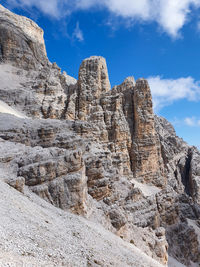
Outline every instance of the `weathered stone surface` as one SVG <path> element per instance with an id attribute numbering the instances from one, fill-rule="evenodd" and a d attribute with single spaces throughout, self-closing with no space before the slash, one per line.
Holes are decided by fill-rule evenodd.
<path id="1" fill-rule="evenodd" d="M 200 217 L 200 173 L 199 169 L 200 153 L 196 148 L 190 147 L 181 139 L 177 137 L 173 128 L 169 122 L 153 114 L 151 92 L 146 80 L 140 79 L 135 82 L 134 77 L 128 77 L 120 84 L 111 89 L 105 59 L 101 57 L 91 57 L 83 61 L 80 68 L 78 81 L 61 71 L 55 63 L 51 64 L 46 57 L 42 31 L 30 20 L 16 16 L 0 6 L 0 43 L 2 48 L 0 54 L 2 60 L 0 66 L 0 110 L 5 110 L 0 115 L 0 178 L 21 192 L 30 190 L 57 207 L 83 215 L 90 220 L 100 223 L 105 227 L 128 242 L 137 246 L 154 259 L 166 264 L 169 254 L 188 266 L 193 262 L 199 265 L 199 256 L 198 221 Z M 1 109 L 1 102 L 12 107 L 12 112 L 9 110 Z M 177 234 L 179 240 L 174 240 Z"/>
<path id="2" fill-rule="evenodd" d="M 0 165 L 2 172 L 2 179 L 10 185 L 21 192 L 23 192 L 25 184 L 34 192 L 55 206 L 65 210 L 67 209 L 79 214 L 85 214 L 87 211 L 87 178 L 85 174 L 85 166 L 82 158 L 82 154 L 80 150 L 67 151 L 63 149 L 55 148 L 43 148 L 39 146 L 31 147 L 20 144 L 16 145 L 13 143 L 6 141 L 2 141 L 0 144 L 1 157 L 0 161 Z M 7 174 L 6 171 L 8 167 L 9 172 Z"/>
<path id="3" fill-rule="evenodd" d="M 15 178 L 10 178 L 9 176 L 8 180 L 5 180 L 6 182 L 7 183 L 11 186 L 17 190 L 22 193 L 24 193 L 25 179 L 24 177 L 19 176 Z"/>
<path id="4" fill-rule="evenodd" d="M 104 58 L 100 57 L 96 57 L 92 57 L 84 60 L 80 66 L 78 84 L 78 96 L 76 104 L 77 106 L 77 117 L 82 120 L 85 120 L 92 112 L 91 107 L 97 105 L 97 102 L 95 102 L 101 95 L 109 91 L 110 89 L 110 81 L 109 83 L 107 68 L 106 63 Z"/>
<path id="5" fill-rule="evenodd" d="M 132 154 L 133 152 L 132 170 L 133 168 L 134 175 L 140 179 L 144 179 L 144 181 L 148 183 L 152 183 L 160 187 L 164 187 L 166 184 L 166 180 L 164 176 L 165 175 L 164 171 L 163 160 L 161 156 L 161 150 L 160 145 L 157 134 L 155 130 L 154 121 L 154 117 L 152 105 L 152 99 L 151 95 L 150 88 L 146 80 L 139 79 L 136 83 L 134 90 L 133 98 L 134 108 L 134 120 L 133 141 Z"/>
<path id="6" fill-rule="evenodd" d="M 76 80 L 65 73 L 61 74 L 60 68 L 55 63 L 51 64 L 48 60 L 43 37 L 43 30 L 34 22 L 27 18 L 20 16 L 14 14 L 0 5 L 0 64 L 1 71 L 0 76 L 1 82 L 0 95 L 1 99 L 10 105 L 15 106 L 24 113 L 29 116 L 43 118 L 75 118 L 75 108 L 72 103 L 71 98 L 73 99 L 73 88 L 76 83 Z M 69 114 L 66 116 L 67 109 Z"/>
<path id="7" fill-rule="evenodd" d="M 27 69 L 33 69 L 39 65 L 43 65 L 47 63 L 46 50 L 43 37 L 43 30 L 35 23 L 31 20 L 25 17 L 19 16 L 12 13 L 1 5 L 0 6 L 0 60 L 4 62 L 9 62 L 14 65 Z"/>
<path id="8" fill-rule="evenodd" d="M 172 226 L 168 229 L 168 233 L 167 238 L 169 246 L 169 253 L 179 260 L 184 264 L 187 266 L 191 266 L 191 262 L 199 263 L 200 261 L 200 254 L 199 243 L 197 235 L 194 228 L 193 227 L 188 225 L 186 221 L 183 223 L 177 224 Z"/>
<path id="9" fill-rule="evenodd" d="M 109 213 L 109 218 L 110 216 L 111 223 L 115 229 L 116 228 L 118 230 L 126 224 L 126 221 L 124 216 L 119 211 L 115 210 L 111 210 Z"/>
<path id="10" fill-rule="evenodd" d="M 189 177 L 188 181 L 189 193 L 191 195 L 195 202 L 199 204 L 200 206 L 200 153 L 196 148 L 192 148 L 190 149 L 187 161 L 188 170 L 187 168 L 188 173 L 187 173 Z"/>
<path id="11" fill-rule="evenodd" d="M 0 96 L 1 100 L 20 111 L 25 116 L 41 118 L 64 119 L 66 118 L 71 119 L 75 119 L 75 109 L 73 111 L 73 104 L 75 108 L 75 104 L 71 103 L 74 96 L 73 92 L 77 80 L 65 74 L 61 74 L 60 69 L 54 67 L 53 63 L 48 67 L 46 66 L 37 71 L 28 71 L 19 69 L 8 64 L 0 64 L 0 70 L 1 68 L 0 77 L 1 81 Z"/>

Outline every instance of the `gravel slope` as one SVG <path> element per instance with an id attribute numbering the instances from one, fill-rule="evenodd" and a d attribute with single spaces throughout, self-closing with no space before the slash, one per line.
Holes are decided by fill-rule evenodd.
<path id="1" fill-rule="evenodd" d="M 158 267 L 162 265 L 148 257 L 133 245 L 125 242 L 102 227 L 101 226 L 88 221 L 83 218 L 55 208 L 26 189 L 25 196 L 1 181 L 0 182 L 0 261 L 0 266 L 9 266 L 14 263 L 16 267 L 23 266 L 27 263 L 31 266 L 71 266 L 75 267 L 88 266 L 116 266 Z"/>

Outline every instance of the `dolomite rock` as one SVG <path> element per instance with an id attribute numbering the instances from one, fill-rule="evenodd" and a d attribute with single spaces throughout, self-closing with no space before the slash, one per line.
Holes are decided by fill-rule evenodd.
<path id="1" fill-rule="evenodd" d="M 75 124 L 71 121 L 68 122 L 56 120 L 35 120 L 17 118 L 11 115 L 0 114 L 0 135 L 3 140 L 10 140 L 2 142 L 2 147 L 1 154 L 4 155 L 1 162 L 8 162 L 3 168 L 8 168 L 14 172 L 17 177 L 22 175 L 25 179 L 25 184 L 35 193 L 57 207 L 73 211 L 75 213 L 84 215 L 92 220 L 99 222 L 103 219 L 103 225 L 128 241 L 135 240 L 135 245 L 142 247 L 145 252 L 162 262 L 166 262 L 167 256 L 167 252 L 166 245 L 156 241 L 155 229 L 148 234 L 148 238 L 153 245 L 149 247 L 149 241 L 142 245 L 142 241 L 138 242 L 138 238 L 133 235 L 136 230 L 137 227 L 160 227 L 153 218 L 157 215 L 155 197 L 145 200 L 142 192 L 136 187 L 133 192 L 134 185 L 125 177 L 123 178 L 116 174 L 117 165 L 112 165 L 112 153 L 100 144 L 92 144 L 90 138 L 82 137 L 78 137 L 76 132 L 79 132 L 79 127 L 86 128 L 85 122 Z M 155 249 L 164 253 L 152 253 Z M 93 199 L 99 200 L 98 206 Z M 103 212 L 99 214 L 99 206 Z M 134 224 L 136 228 L 130 228 Z M 18 144 L 18 147 L 11 144 Z M 8 151 L 5 153 L 6 146 Z M 16 152 L 12 153 L 13 148 Z M 130 229 L 126 235 L 127 229 Z M 22 146 L 26 143 L 26 147 Z M 140 233 L 142 239 L 143 234 Z"/>
<path id="2" fill-rule="evenodd" d="M 149 86 L 145 80 L 139 80 L 135 83 L 134 78 L 130 77 L 125 80 L 120 86 L 116 86 L 110 91 L 106 64 L 104 59 L 100 57 L 92 57 L 83 61 L 79 72 L 77 105 L 78 109 L 79 118 L 85 120 L 95 123 L 99 128 L 100 134 L 99 139 L 111 143 L 110 146 L 116 150 L 121 152 L 124 167 L 121 173 L 127 175 L 132 171 L 139 181 L 146 181 L 148 183 L 155 184 L 160 187 L 164 187 L 166 183 L 160 145 L 157 134 L 155 130 L 151 95 Z M 103 68 L 103 74 L 99 71 Z"/>
<path id="3" fill-rule="evenodd" d="M 198 237 L 193 227 L 188 225 L 187 222 L 183 222 L 185 223 L 179 223 L 181 224 L 171 226 L 168 230 L 169 234 L 168 235 L 169 253 L 180 260 L 181 260 L 181 262 L 187 266 L 191 266 L 191 262 L 199 263 L 200 261 L 200 253 Z"/>
<path id="4" fill-rule="evenodd" d="M 96 100 L 104 93 L 108 92 L 110 89 L 110 81 L 109 83 L 107 68 L 106 63 L 104 58 L 100 57 L 95 57 L 93 56 L 83 61 L 80 67 L 79 73 L 78 86 L 78 96 L 76 106 L 77 104 L 77 117 L 82 120 L 85 120 L 88 115 L 90 115 L 91 111 L 91 107 L 95 105 L 96 107 L 97 103 L 94 101 Z"/>
<path id="5" fill-rule="evenodd" d="M 55 206 L 66 210 L 70 210 L 78 214 L 85 214 L 87 211 L 87 178 L 85 175 L 85 166 L 82 157 L 81 151 L 77 150 L 67 151 L 62 149 L 54 148 L 47 149 L 38 146 L 32 147 L 26 146 L 22 144 L 13 143 L 6 141 L 2 141 L 0 144 L 1 157 L 0 162 L 0 166 L 4 176 L 0 178 L 2 179 L 17 190 L 23 193 L 25 184 L 35 193 Z M 9 173 L 6 173 L 6 169 L 9 169 Z"/>
<path id="6" fill-rule="evenodd" d="M 0 161 L 1 179 L 23 193 L 27 188 L 55 206 L 84 216 L 89 220 L 99 223 L 129 243 L 133 244 L 150 256 L 163 264 L 167 264 L 168 254 L 187 265 L 199 263 L 199 251 L 200 243 L 198 238 L 200 211 L 199 203 L 200 177 L 199 171 L 200 155 L 197 149 L 189 146 L 177 136 L 171 124 L 164 119 L 153 115 L 151 91 L 146 80 L 140 79 L 135 82 L 134 77 L 128 77 L 119 85 L 110 88 L 106 63 L 104 58 L 96 56 L 85 59 L 80 66 L 78 81 L 60 70 L 56 63 L 51 64 L 46 56 L 42 30 L 32 21 L 9 12 L 0 5 L 0 54 L 1 58 L 0 71 L 0 109 L 5 113 L 0 113 Z M 1 109 L 1 103 L 6 103 L 10 109 Z"/>
<path id="7" fill-rule="evenodd" d="M 198 179 L 199 181 L 198 171 L 199 153 L 196 148 L 190 147 L 181 139 L 177 137 L 172 125 L 163 118 L 156 117 L 155 118 L 157 132 L 158 132 L 161 145 L 162 153 L 168 180 L 168 188 L 164 192 L 157 195 L 157 200 L 158 208 L 161 218 L 161 225 L 166 228 L 166 236 L 169 246 L 169 254 L 176 258 L 181 262 L 187 266 L 189 266 L 194 262 L 199 264 L 199 253 L 200 249 L 199 234 L 200 228 L 192 225 L 188 225 L 186 218 L 198 222 L 200 215 L 200 211 L 198 201 Z"/>
<path id="8" fill-rule="evenodd" d="M 17 190 L 22 193 L 24 193 L 25 179 L 24 177 L 19 176 L 15 178 L 11 178 L 9 177 L 7 181 L 6 179 L 6 183 L 8 184 Z"/>
<path id="9" fill-rule="evenodd" d="M 135 176 L 143 180 L 148 183 L 149 182 L 158 186 L 159 187 L 164 187 L 166 183 L 166 179 L 164 177 L 164 171 L 163 160 L 161 156 L 161 150 L 160 145 L 157 134 L 155 130 L 154 121 L 154 116 L 152 106 L 152 99 L 150 89 L 147 81 L 141 79 L 136 82 L 133 96 L 134 110 L 134 125 L 133 144 L 132 151 L 133 155 L 132 168 Z"/>
<path id="10" fill-rule="evenodd" d="M 160 141 L 161 145 L 163 160 L 164 160 L 165 168 L 167 171 L 168 183 L 176 192 L 180 193 L 184 192 L 188 195 L 192 197 L 195 202 L 199 204 L 199 184 L 200 180 L 199 163 L 200 155 L 198 150 L 194 147 L 189 147 L 181 138 L 177 137 L 175 132 L 172 126 L 163 118 L 155 117 L 156 126 Z"/>
<path id="11" fill-rule="evenodd" d="M 24 113 L 29 116 L 41 118 L 65 118 L 66 109 L 69 113 L 68 118 L 69 120 L 70 114 L 74 120 L 75 116 L 75 111 L 71 102 L 73 92 L 73 88 L 76 83 L 76 80 L 65 73 L 61 74 L 60 68 L 55 63 L 51 64 L 48 60 L 43 37 L 43 30 L 35 23 L 30 19 L 20 16 L 14 14 L 0 5 L 0 62 L 5 64 L 1 67 L 2 71 L 0 77 L 2 84 L 0 92 L 0 96 L 3 101 L 9 105 L 15 106 Z M 15 83 L 11 83 L 10 79 L 11 75 Z"/>
<path id="12" fill-rule="evenodd" d="M 192 148 L 189 152 L 188 164 L 189 164 L 188 168 L 189 176 L 189 182 L 188 180 L 189 186 L 189 192 L 192 197 L 196 203 L 198 203 L 200 206 L 200 153 L 196 148 Z"/>
<path id="13" fill-rule="evenodd" d="M 0 5 L 0 60 L 4 62 L 9 62 L 14 65 L 20 67 L 27 69 L 35 69 L 39 65 L 43 65 L 47 62 L 46 51 L 43 36 L 43 30 L 35 23 L 31 20 L 27 18 L 20 16 L 14 14 Z"/>
<path id="14" fill-rule="evenodd" d="M 75 108 L 73 111 L 73 105 L 71 102 L 74 96 L 73 93 L 77 80 L 65 74 L 61 74 L 60 69 L 56 68 L 52 63 L 48 68 L 47 66 L 43 67 L 39 70 L 35 71 L 28 71 L 17 68 L 10 65 L 6 63 L 0 65 L 1 70 L 0 75 L 1 82 L 0 95 L 1 101 L 2 101 L 18 110 L 22 114 L 25 116 L 37 118 L 43 118 L 64 119 L 66 118 L 71 119 L 75 118 Z M 69 111 L 68 115 L 66 115 L 66 111 Z M 69 91 L 69 97 L 67 95 Z"/>

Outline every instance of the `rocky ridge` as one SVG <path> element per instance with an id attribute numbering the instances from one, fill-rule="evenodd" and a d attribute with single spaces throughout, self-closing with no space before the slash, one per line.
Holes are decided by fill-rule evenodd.
<path id="1" fill-rule="evenodd" d="M 43 37 L 43 31 L 31 20 L 16 15 L 0 6 L 0 55 L 1 59 L 0 70 L 0 101 L 13 109 L 12 114 L 0 113 L 0 166 L 2 180 L 22 193 L 28 189 L 35 193 L 58 208 L 70 211 L 102 225 L 108 230 L 141 249 L 148 255 L 163 264 L 167 264 L 168 254 L 187 266 L 197 266 L 200 262 L 200 246 L 198 237 L 200 212 L 200 152 L 194 147 L 190 147 L 181 139 L 177 137 L 172 125 L 163 118 L 156 117 L 153 112 L 150 88 L 145 78 L 135 81 L 133 77 L 129 77 L 120 85 L 114 86 L 111 90 L 105 58 L 94 56 L 84 60 L 80 67 L 78 81 L 60 70 L 56 64 L 48 62 Z"/>

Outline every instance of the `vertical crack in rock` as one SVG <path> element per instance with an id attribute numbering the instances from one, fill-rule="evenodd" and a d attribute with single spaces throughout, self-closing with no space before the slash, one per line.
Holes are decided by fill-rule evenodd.
<path id="1" fill-rule="evenodd" d="M 3 60 L 3 47 L 0 43 L 0 62 L 4 61 Z"/>
<path id="2" fill-rule="evenodd" d="M 192 154 L 190 148 L 188 151 L 187 159 L 186 157 L 185 170 L 185 176 L 182 177 L 182 181 L 184 186 L 185 186 L 185 190 L 186 194 L 189 194 L 187 195 L 192 196 L 192 187 L 190 177 L 191 162 L 192 158 Z"/>
<path id="3" fill-rule="evenodd" d="M 200 152 L 194 147 L 190 147 L 188 153 L 188 157 L 186 161 L 187 163 L 187 185 L 189 189 L 189 193 L 190 195 L 197 204 L 200 204 Z"/>

